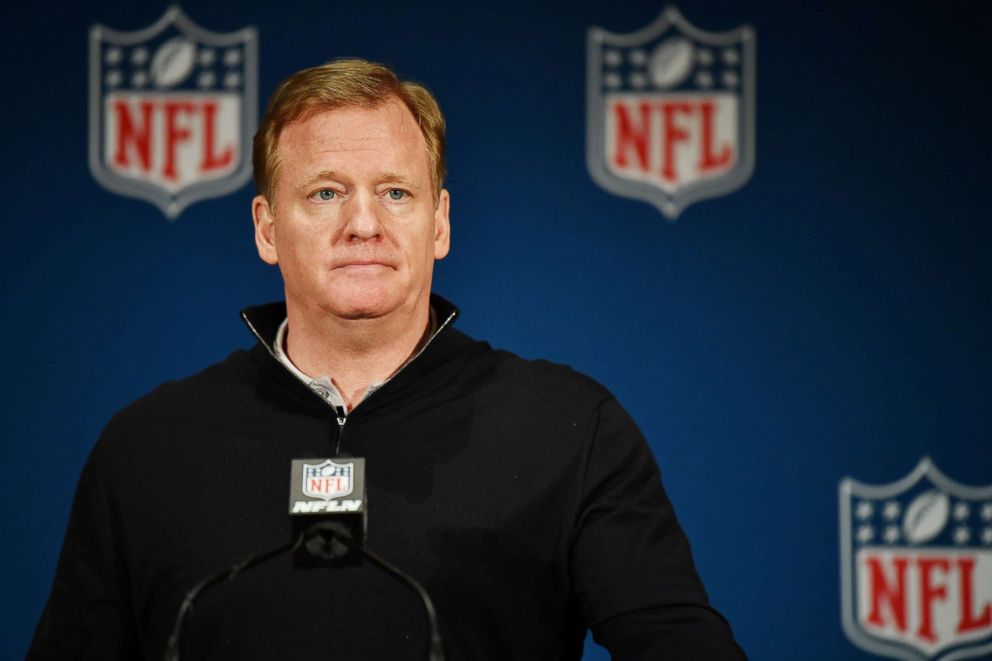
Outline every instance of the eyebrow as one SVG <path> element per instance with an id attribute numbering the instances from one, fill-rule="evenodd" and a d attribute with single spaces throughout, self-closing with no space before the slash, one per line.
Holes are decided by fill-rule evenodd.
<path id="1" fill-rule="evenodd" d="M 335 180 L 339 178 L 339 174 L 337 171 L 329 170 L 324 170 L 313 175 L 302 182 L 298 187 L 302 189 L 308 188 L 319 182 L 330 180 Z"/>
<path id="2" fill-rule="evenodd" d="M 416 190 L 420 188 L 419 185 L 409 178 L 401 174 L 400 174 L 387 171 L 382 173 L 381 180 L 386 183 L 397 183 Z"/>

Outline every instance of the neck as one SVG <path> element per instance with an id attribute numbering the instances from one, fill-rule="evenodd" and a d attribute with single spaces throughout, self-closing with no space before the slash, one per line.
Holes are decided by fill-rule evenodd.
<path id="1" fill-rule="evenodd" d="M 425 299 L 410 310 L 398 310 L 384 317 L 361 319 L 344 319 L 332 315 L 311 314 L 287 302 L 288 332 L 285 349 L 288 357 L 297 368 L 311 377 L 330 376 L 344 399 L 349 410 L 361 400 L 370 385 L 387 380 L 409 360 L 426 340 L 429 329 L 429 300 Z"/>

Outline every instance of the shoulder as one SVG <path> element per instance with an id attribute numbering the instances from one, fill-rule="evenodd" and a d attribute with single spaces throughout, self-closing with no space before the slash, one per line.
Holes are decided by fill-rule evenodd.
<path id="1" fill-rule="evenodd" d="M 518 389 L 527 394 L 535 396 L 544 401 L 560 399 L 565 399 L 578 403 L 595 404 L 611 398 L 611 393 L 598 381 L 568 365 L 554 362 L 542 358 L 528 359 L 506 350 L 493 349 L 492 353 L 495 371 L 499 379 L 504 385 Z"/>
<path id="2" fill-rule="evenodd" d="M 225 360 L 215 363 L 192 375 L 181 379 L 167 381 L 126 407 L 115 417 L 115 421 L 125 421 L 133 417 L 159 413 L 180 407 L 206 405 L 205 397 L 211 397 L 210 403 L 217 404 L 217 398 L 225 399 L 225 395 L 235 395 L 241 391 L 252 387 L 259 367 L 247 351 L 239 350 L 229 355 Z"/>
<path id="3" fill-rule="evenodd" d="M 557 404 L 566 404 L 573 408 L 594 408 L 613 398 L 608 389 L 591 377 L 568 365 L 554 362 L 543 358 L 529 359 L 507 350 L 491 347 L 487 342 L 476 340 L 455 329 L 451 329 L 445 345 L 450 348 L 444 363 L 455 368 L 460 372 L 463 385 L 469 382 L 481 385 L 483 391 L 501 391 L 513 400 L 522 400 L 547 409 Z"/>
<path id="4" fill-rule="evenodd" d="M 557 363 L 546 359 L 526 359 L 505 351 L 497 351 L 501 356 L 504 372 L 508 378 L 531 384 L 535 388 L 552 388 L 561 393 L 584 398 L 603 399 L 611 396 L 608 390 L 596 380 L 569 365 Z"/>
<path id="5" fill-rule="evenodd" d="M 477 362 L 485 365 L 483 378 L 476 379 L 477 388 L 473 388 L 478 408 L 496 415 L 504 415 L 529 425 L 536 430 L 570 436 L 572 431 L 582 430 L 593 433 L 603 412 L 618 406 L 615 399 L 608 389 L 594 379 L 570 366 L 543 359 L 528 359 L 503 349 L 489 349 L 477 357 Z"/>
<path id="6" fill-rule="evenodd" d="M 247 351 L 239 350 L 232 353 L 224 360 L 209 366 L 197 373 L 185 378 L 165 382 L 122 409 L 111 418 L 97 444 L 96 451 L 117 446 L 125 439 L 149 439 L 162 436 L 179 428 L 204 421 L 229 409 L 238 409 L 249 398 L 253 396 L 259 366 Z"/>

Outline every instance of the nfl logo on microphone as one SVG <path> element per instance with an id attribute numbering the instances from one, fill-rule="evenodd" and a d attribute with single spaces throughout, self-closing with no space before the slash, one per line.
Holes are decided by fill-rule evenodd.
<path id="1" fill-rule="evenodd" d="M 328 500 L 349 495 L 353 492 L 353 463 L 339 464 L 329 459 L 319 464 L 303 464 L 303 476 L 302 493 L 308 497 Z"/>
<path id="2" fill-rule="evenodd" d="M 169 219 L 175 219 L 188 205 L 203 199 L 220 196 L 236 190 L 249 180 L 251 137 L 257 123 L 257 35 L 252 27 L 229 33 L 211 32 L 193 23 L 178 7 L 171 7 L 155 24 L 134 32 L 121 32 L 97 24 L 90 31 L 90 73 L 89 166 L 95 180 L 110 191 L 154 203 Z"/>
<path id="3" fill-rule="evenodd" d="M 965 486 L 944 475 L 925 457 L 911 473 L 891 484 L 870 485 L 848 478 L 840 483 L 840 539 L 842 622 L 845 633 L 855 645 L 875 654 L 899 659 L 925 661 L 949 661 L 992 654 L 992 487 Z"/>
<path id="4" fill-rule="evenodd" d="M 649 26 L 629 34 L 615 34 L 593 27 L 588 34 L 587 113 L 587 166 L 594 181 L 609 192 L 654 204 L 666 218 L 673 220 L 688 206 L 699 200 L 724 195 L 742 186 L 752 174 L 755 157 L 755 34 L 747 25 L 725 33 L 705 32 L 687 22 L 675 8 L 668 8 Z"/>

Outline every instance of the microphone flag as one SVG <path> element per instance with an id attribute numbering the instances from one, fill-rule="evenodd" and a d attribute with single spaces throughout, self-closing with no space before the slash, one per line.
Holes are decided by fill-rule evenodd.
<path id="1" fill-rule="evenodd" d="M 289 507 L 294 537 L 318 524 L 328 534 L 315 538 L 296 554 L 297 563 L 302 565 L 327 564 L 320 561 L 361 560 L 332 536 L 339 535 L 348 537 L 362 547 L 366 542 L 367 512 L 365 485 L 365 459 L 356 457 L 339 458 L 292 459 Z"/>

